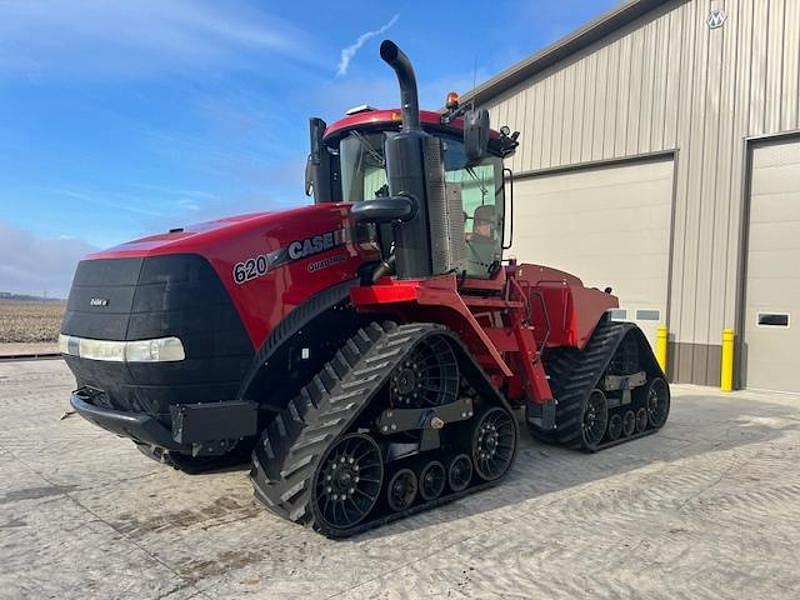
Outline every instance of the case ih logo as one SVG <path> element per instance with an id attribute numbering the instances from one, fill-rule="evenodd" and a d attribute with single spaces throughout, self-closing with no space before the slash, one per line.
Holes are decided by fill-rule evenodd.
<path id="1" fill-rule="evenodd" d="M 290 262 L 303 259 L 335 248 L 344 245 L 348 239 L 348 230 L 343 228 L 307 238 L 290 242 L 287 246 L 269 253 L 251 257 L 234 265 L 233 270 L 233 278 L 235 283 L 241 285 L 253 279 L 264 276 L 273 269 Z M 309 266 L 309 273 L 326 268 L 342 261 L 336 260 L 331 262 L 321 261 Z"/>
<path id="2" fill-rule="evenodd" d="M 724 10 L 720 9 L 712 9 L 709 14 L 707 20 L 707 24 L 710 29 L 716 29 L 722 27 L 727 20 L 727 16 Z"/>
<path id="3" fill-rule="evenodd" d="M 291 242 L 288 246 L 288 255 L 291 260 L 296 260 L 320 253 L 333 248 L 344 244 L 346 240 L 346 229 L 341 229 L 304 239 Z"/>

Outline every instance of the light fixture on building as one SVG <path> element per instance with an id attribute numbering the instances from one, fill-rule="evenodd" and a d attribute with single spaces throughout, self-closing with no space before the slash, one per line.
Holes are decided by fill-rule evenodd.
<path id="1" fill-rule="evenodd" d="M 727 19 L 727 15 L 723 9 L 719 8 L 716 8 L 711 10 L 707 19 L 706 23 L 710 29 L 717 29 L 723 26 Z"/>

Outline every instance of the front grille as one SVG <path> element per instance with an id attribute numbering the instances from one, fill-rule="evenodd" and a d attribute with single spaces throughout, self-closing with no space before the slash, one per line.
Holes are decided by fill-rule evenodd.
<path id="1" fill-rule="evenodd" d="M 209 402 L 235 399 L 240 381 L 254 356 L 252 345 L 228 294 L 218 276 L 206 259 L 197 255 L 182 254 L 156 257 L 88 260 L 80 263 L 75 274 L 61 333 L 86 338 L 125 341 L 175 336 L 182 340 L 186 354 L 186 360 L 170 363 L 112 363 L 69 356 L 65 359 L 80 385 L 103 390 L 110 408 L 143 413 L 169 420 L 169 405 L 177 403 Z"/>

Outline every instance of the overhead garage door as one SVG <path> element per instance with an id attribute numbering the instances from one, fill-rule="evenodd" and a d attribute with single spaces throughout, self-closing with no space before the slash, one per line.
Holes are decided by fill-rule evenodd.
<path id="1" fill-rule="evenodd" d="M 745 380 L 747 387 L 800 392 L 800 374 L 798 356 L 800 349 L 800 324 L 792 320 L 800 317 L 800 141 L 794 140 L 757 147 L 753 150 L 746 291 L 743 361 Z"/>
<path id="2" fill-rule="evenodd" d="M 514 241 L 511 253 L 521 261 L 552 266 L 575 274 L 591 287 L 611 287 L 620 300 L 621 311 L 615 314 L 616 319 L 637 322 L 654 345 L 658 325 L 665 322 L 666 308 L 673 178 L 673 159 L 669 159 L 584 169 L 517 180 L 515 187 Z"/>

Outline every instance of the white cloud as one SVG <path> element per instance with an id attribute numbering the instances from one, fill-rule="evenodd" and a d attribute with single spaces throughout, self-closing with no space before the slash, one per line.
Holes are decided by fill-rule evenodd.
<path id="1" fill-rule="evenodd" d="M 76 265 L 81 258 L 95 249 L 81 240 L 64 236 L 53 238 L 40 237 L 27 230 L 16 227 L 0 221 L 0 291 L 40 295 L 45 289 L 50 297 L 66 297 Z"/>
<path id="2" fill-rule="evenodd" d="M 70 198 L 79 202 L 79 208 L 85 208 L 84 204 L 91 204 L 105 208 L 121 211 L 125 211 L 136 214 L 157 217 L 163 216 L 161 212 L 149 209 L 143 206 L 142 202 L 139 198 L 127 196 L 122 197 L 122 201 L 118 202 L 112 201 L 107 198 L 63 188 L 47 188 L 48 192 L 64 196 Z"/>
<path id="3" fill-rule="evenodd" d="M 201 206 L 195 201 L 188 199 L 182 199 L 177 202 L 177 207 L 186 211 L 196 212 L 201 210 Z"/>
<path id="4" fill-rule="evenodd" d="M 397 22 L 400 14 L 395 14 L 390 21 L 378 29 L 373 31 L 366 32 L 359 36 L 353 44 L 342 49 L 339 63 L 337 69 L 337 75 L 340 76 L 346 75 L 351 61 L 357 52 L 367 41 L 373 37 L 383 34 Z"/>
<path id="5" fill-rule="evenodd" d="M 6 2 L 0 1 L 0 75 L 19 75 L 33 79 L 52 77 L 137 77 L 185 69 L 215 69 L 228 64 L 241 64 L 248 60 L 263 66 L 264 56 L 275 56 L 289 61 L 311 64 L 318 60 L 312 51 L 313 38 L 284 20 L 238 2 L 217 3 L 206 0 L 150 0 L 98 2 L 93 0 L 25 0 Z"/>

